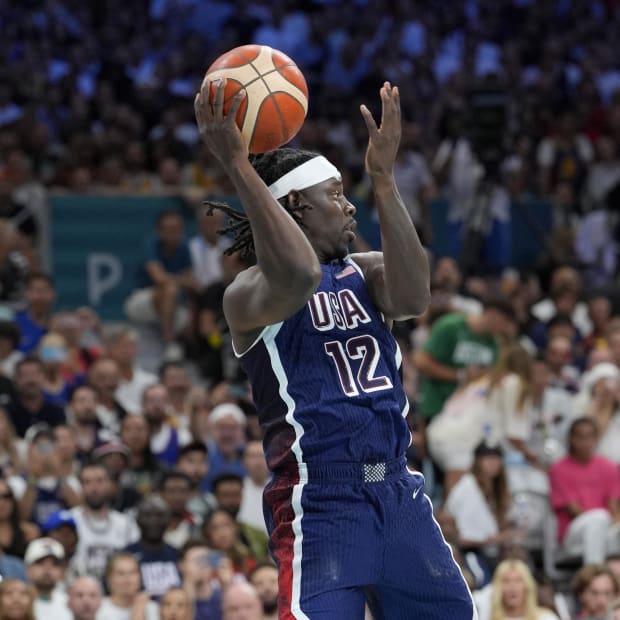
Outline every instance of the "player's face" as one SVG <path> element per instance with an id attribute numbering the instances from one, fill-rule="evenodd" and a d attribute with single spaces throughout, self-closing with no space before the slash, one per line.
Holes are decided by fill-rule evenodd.
<path id="1" fill-rule="evenodd" d="M 355 238 L 354 230 L 356 225 L 354 217 L 356 209 L 344 196 L 342 183 L 335 179 L 330 179 L 300 192 L 302 205 L 310 205 L 312 209 L 304 209 L 299 213 L 305 226 L 304 232 L 315 249 L 320 260 L 324 262 L 345 257 L 349 252 L 349 245 Z"/>

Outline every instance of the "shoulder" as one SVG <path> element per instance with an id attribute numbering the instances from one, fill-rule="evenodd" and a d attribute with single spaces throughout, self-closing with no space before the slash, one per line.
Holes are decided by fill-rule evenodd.
<path id="1" fill-rule="evenodd" d="M 382 268 L 384 264 L 383 253 L 379 251 L 370 251 L 368 252 L 351 254 L 349 258 L 358 265 L 365 277 L 370 276 L 376 270 Z"/>

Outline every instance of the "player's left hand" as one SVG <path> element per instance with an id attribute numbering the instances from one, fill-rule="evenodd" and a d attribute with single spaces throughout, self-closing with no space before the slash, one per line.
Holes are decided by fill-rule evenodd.
<path id="1" fill-rule="evenodd" d="M 366 172 L 371 176 L 391 175 L 398 150 L 401 134 L 401 120 L 399 90 L 386 81 L 380 90 L 382 109 L 381 121 L 378 127 L 371 113 L 365 105 L 359 106 L 369 134 L 369 141 L 365 161 Z"/>

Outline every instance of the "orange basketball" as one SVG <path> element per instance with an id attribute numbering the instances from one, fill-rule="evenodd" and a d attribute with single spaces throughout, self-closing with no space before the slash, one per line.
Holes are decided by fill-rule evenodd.
<path id="1" fill-rule="evenodd" d="M 205 80 L 228 79 L 225 91 L 224 110 L 225 114 L 231 106 L 234 95 L 243 87 L 248 94 L 241 104 L 236 117 L 236 122 L 247 141 L 250 153 L 262 153 L 279 147 L 289 142 L 299 131 L 307 114 L 308 100 L 308 90 L 304 76 L 293 60 L 280 51 L 261 45 L 246 45 L 232 49 L 216 59 L 206 72 Z M 215 86 L 211 85 L 210 102 L 214 99 Z"/>

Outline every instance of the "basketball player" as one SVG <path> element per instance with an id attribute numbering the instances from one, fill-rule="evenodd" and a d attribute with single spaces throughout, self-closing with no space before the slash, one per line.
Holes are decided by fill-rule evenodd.
<path id="1" fill-rule="evenodd" d="M 424 478 L 407 470 L 404 453 L 411 439 L 405 421 L 408 405 L 400 380 L 401 355 L 390 330 L 391 321 L 421 314 L 429 301 L 429 269 L 425 252 L 395 186 L 392 173 L 401 133 L 399 91 L 386 82 L 381 89 L 382 116 L 379 128 L 365 105 L 360 108 L 370 136 L 365 165 L 372 182 L 381 225 L 383 251 L 349 255 L 348 246 L 354 240 L 355 208 L 344 196 L 340 171 L 321 155 L 293 149 L 279 149 L 248 160 L 248 149 L 233 119 L 245 93 L 238 94 L 227 116 L 223 112 L 225 80 L 216 85 L 213 107 L 208 103 L 209 82 L 195 98 L 195 113 L 202 138 L 229 176 L 243 204 L 248 219 L 224 205 L 213 205 L 229 211 L 236 239 L 230 250 L 253 250 L 258 263 L 239 274 L 225 292 L 224 309 L 236 351 L 250 379 L 264 435 L 266 457 L 273 476 L 264 493 L 264 505 L 274 558 L 279 566 L 279 619 L 363 620 L 366 599 L 376 619 L 471 620 L 475 615 L 468 589 L 432 515 L 431 503 L 423 492 Z"/>

